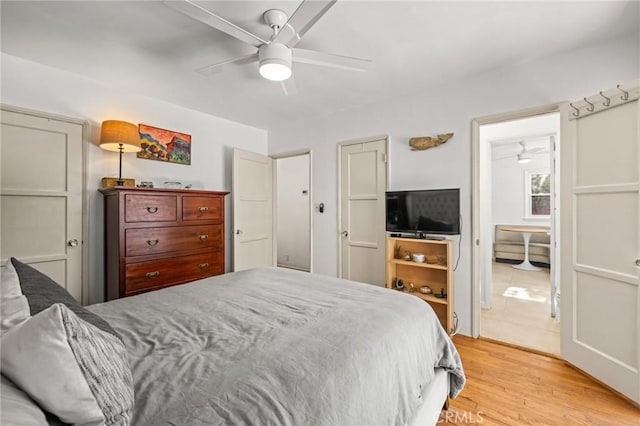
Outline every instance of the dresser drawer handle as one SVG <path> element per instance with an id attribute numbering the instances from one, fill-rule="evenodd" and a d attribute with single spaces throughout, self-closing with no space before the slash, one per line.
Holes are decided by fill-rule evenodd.
<path id="1" fill-rule="evenodd" d="M 207 207 L 199 207 L 198 210 L 201 213 L 208 211 L 210 209 Z"/>
<path id="2" fill-rule="evenodd" d="M 198 265 L 200 269 L 208 269 L 209 265 L 209 263 L 207 262 L 203 263 L 201 263 Z"/>
<path id="3" fill-rule="evenodd" d="M 146 207 L 146 209 L 149 213 L 153 213 L 152 214 L 157 212 L 158 211 L 158 207 Z"/>
<path id="4" fill-rule="evenodd" d="M 153 271 L 155 272 L 150 272 L 146 273 L 146 277 L 149 279 L 157 278 L 160 274 L 159 271 Z"/>
<path id="5" fill-rule="evenodd" d="M 160 239 L 156 239 L 152 240 L 147 240 L 147 244 L 150 246 L 154 246 L 158 244 L 159 240 Z"/>
<path id="6" fill-rule="evenodd" d="M 208 239 L 208 235 L 206 234 L 201 235 L 199 237 L 200 241 L 204 241 Z"/>

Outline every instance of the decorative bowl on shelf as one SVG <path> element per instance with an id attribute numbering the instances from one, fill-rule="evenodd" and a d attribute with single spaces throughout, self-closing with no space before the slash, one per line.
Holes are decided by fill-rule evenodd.
<path id="1" fill-rule="evenodd" d="M 418 290 L 423 294 L 432 294 L 432 289 L 428 286 L 423 286 Z"/>
<path id="2" fill-rule="evenodd" d="M 163 183 L 163 187 L 169 189 L 179 189 L 182 187 L 182 183 L 181 182 L 173 181 L 168 181 Z"/>
<path id="3" fill-rule="evenodd" d="M 413 253 L 412 257 L 414 262 L 423 263 L 425 262 L 425 255 L 421 253 Z"/>

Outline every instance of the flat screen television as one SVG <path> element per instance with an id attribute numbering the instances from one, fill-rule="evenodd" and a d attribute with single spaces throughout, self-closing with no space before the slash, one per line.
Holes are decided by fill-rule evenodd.
<path id="1" fill-rule="evenodd" d="M 388 232 L 456 235 L 460 233 L 460 203 L 459 188 L 454 189 L 419 190 L 407 191 L 386 191 L 386 228 Z"/>

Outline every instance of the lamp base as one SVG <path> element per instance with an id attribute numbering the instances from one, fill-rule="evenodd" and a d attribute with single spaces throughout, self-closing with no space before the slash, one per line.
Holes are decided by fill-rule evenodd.
<path id="1" fill-rule="evenodd" d="M 131 187 L 135 187 L 135 179 L 124 179 L 126 178 L 121 179 L 109 177 L 106 177 L 102 178 L 102 188 L 107 188 L 117 186 Z"/>

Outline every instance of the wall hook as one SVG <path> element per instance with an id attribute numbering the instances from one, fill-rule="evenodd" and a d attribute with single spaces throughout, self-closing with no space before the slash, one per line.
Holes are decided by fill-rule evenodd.
<path id="1" fill-rule="evenodd" d="M 618 84 L 617 87 L 622 93 L 623 91 L 623 95 L 621 95 L 621 100 L 626 101 L 629 99 L 629 92 L 626 91 L 620 87 L 620 84 Z"/>
<path id="2" fill-rule="evenodd" d="M 580 114 L 580 110 L 573 105 L 573 103 L 570 103 L 571 108 L 572 108 L 576 111 L 571 114 L 575 117 L 578 117 Z"/>
<path id="3" fill-rule="evenodd" d="M 589 102 L 587 98 L 586 97 L 582 99 L 589 105 L 586 109 L 590 112 L 593 112 L 595 108 L 595 105 L 593 103 Z"/>
<path id="4" fill-rule="evenodd" d="M 608 97 L 604 95 L 602 91 L 599 91 L 600 95 L 605 99 L 605 102 L 603 102 L 603 106 L 608 107 L 610 106 L 610 101 L 612 100 Z"/>

